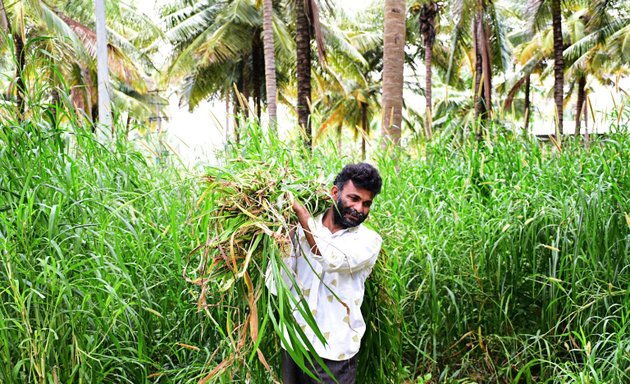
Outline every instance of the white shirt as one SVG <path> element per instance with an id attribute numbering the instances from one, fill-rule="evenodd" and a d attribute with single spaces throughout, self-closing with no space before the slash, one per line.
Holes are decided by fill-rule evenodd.
<path id="1" fill-rule="evenodd" d="M 382 244 L 382 238 L 375 232 L 362 225 L 338 231 L 334 234 L 322 224 L 323 214 L 314 219 L 310 218 L 308 224 L 322 256 L 312 253 L 302 228 L 298 226 L 297 239 L 299 247 L 293 244 L 290 256 L 284 259 L 285 263 L 293 273 L 297 286 L 292 286 L 289 278 L 285 276 L 285 280 L 296 299 L 301 291 L 321 332 L 326 340 L 326 344 L 322 343 L 296 308 L 293 312 L 294 317 L 305 333 L 317 354 L 322 358 L 339 361 L 351 358 L 359 351 L 360 342 L 366 328 L 360 309 L 364 294 L 364 284 L 376 261 Z M 289 339 L 285 331 L 285 340 Z"/>

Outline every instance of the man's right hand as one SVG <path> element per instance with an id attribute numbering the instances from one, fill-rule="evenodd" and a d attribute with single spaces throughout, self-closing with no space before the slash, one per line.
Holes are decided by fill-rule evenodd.
<path id="1" fill-rule="evenodd" d="M 297 201 L 292 193 L 293 192 L 287 191 L 286 193 L 286 197 L 295 213 L 299 215 L 305 210 L 304 206 Z"/>

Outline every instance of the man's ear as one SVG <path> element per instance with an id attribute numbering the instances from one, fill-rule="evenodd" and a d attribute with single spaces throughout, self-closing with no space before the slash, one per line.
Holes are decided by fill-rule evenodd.
<path id="1" fill-rule="evenodd" d="M 335 202 L 338 200 L 339 196 L 339 190 L 337 186 L 335 185 L 333 185 L 331 189 L 331 195 L 333 199 L 334 203 Z"/>

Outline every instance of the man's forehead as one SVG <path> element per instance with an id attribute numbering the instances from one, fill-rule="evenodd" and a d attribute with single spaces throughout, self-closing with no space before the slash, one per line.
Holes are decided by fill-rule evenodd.
<path id="1" fill-rule="evenodd" d="M 342 190 L 342 194 L 343 193 L 347 195 L 353 194 L 358 195 L 368 200 L 372 200 L 373 198 L 373 193 L 367 189 L 359 187 L 356 186 L 352 181 L 353 180 L 348 180 L 344 185 Z"/>

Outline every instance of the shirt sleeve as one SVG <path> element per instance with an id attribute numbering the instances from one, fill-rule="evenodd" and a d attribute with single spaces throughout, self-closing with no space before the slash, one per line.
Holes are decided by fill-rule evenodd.
<path id="1" fill-rule="evenodd" d="M 329 238 L 315 238 L 320 255 L 310 252 L 309 256 L 314 260 L 320 263 L 324 271 L 331 272 L 354 273 L 366 269 L 371 269 L 375 263 L 381 248 L 382 240 L 380 236 L 374 232 L 367 230 L 355 233 L 354 239 L 346 238 L 335 241 Z M 309 228 L 315 228 L 315 223 L 313 219 L 309 219 Z"/>

